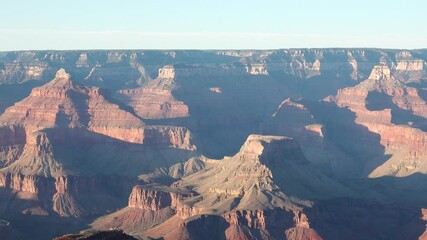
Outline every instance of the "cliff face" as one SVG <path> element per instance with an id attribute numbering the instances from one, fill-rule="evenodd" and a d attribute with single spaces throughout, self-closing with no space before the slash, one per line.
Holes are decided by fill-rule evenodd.
<path id="1" fill-rule="evenodd" d="M 265 75 L 279 71 L 301 78 L 311 78 L 316 76 L 336 74 L 356 80 L 366 79 L 374 65 L 385 63 L 391 67 L 392 74 L 402 81 L 407 82 L 417 81 L 426 76 L 426 60 L 422 50 L 410 51 L 371 49 L 286 49 L 282 50 L 258 51 L 121 51 L 84 51 L 62 52 L 58 51 L 18 52 L 9 52 L 0 61 L 3 66 L 0 70 L 0 83 L 21 83 L 32 79 L 46 81 L 57 70 L 56 66 L 64 67 L 80 78 L 105 87 L 121 88 L 126 85 L 131 87 L 135 87 L 146 81 L 157 77 L 164 78 L 173 78 L 183 74 L 189 76 L 205 75 L 210 73 L 217 76 L 235 73 L 242 74 Z M 210 67 L 203 70 L 190 65 L 201 63 Z M 185 67 L 176 69 L 172 66 L 179 63 L 186 63 Z M 227 64 L 239 62 L 243 63 L 240 67 Z M 212 66 L 221 66 L 217 68 Z"/>
<path id="2" fill-rule="evenodd" d="M 153 88 L 138 88 L 140 89 L 124 90 L 119 91 L 117 98 L 133 108 L 138 116 L 142 118 L 149 119 L 175 118 L 182 117 L 186 117 L 189 115 L 188 108 L 184 103 L 175 99 L 172 95 L 170 90 L 166 90 Z"/>
<path id="3" fill-rule="evenodd" d="M 308 218 L 303 212 L 305 207 L 310 207 L 310 202 L 288 197 L 286 194 L 303 196 L 303 192 L 293 192 L 292 187 L 299 188 L 292 179 L 296 179 L 308 188 L 316 188 L 326 193 L 328 187 L 334 188 L 336 192 L 343 194 L 349 194 L 344 187 L 322 176 L 323 180 L 312 180 L 301 175 L 292 177 L 289 172 L 305 172 L 310 175 L 322 175 L 315 170 L 310 168 L 310 164 L 304 157 L 297 143 L 290 138 L 273 136 L 250 135 L 243 145 L 239 153 L 232 157 L 227 157 L 222 160 L 206 160 L 206 165 L 202 170 L 191 173 L 169 186 L 150 184 L 135 186 L 130 195 L 128 207 L 95 222 L 94 227 L 101 230 L 113 226 L 123 229 L 127 232 L 132 232 L 139 236 L 159 237 L 183 239 L 187 236 L 194 234 L 192 227 L 200 228 L 205 220 L 221 233 L 222 238 L 231 239 L 262 238 L 271 239 L 282 238 L 286 235 L 303 239 L 321 239 L 317 233 L 311 228 Z M 130 223 L 126 220 L 143 214 L 145 220 L 147 213 L 151 216 L 157 216 L 149 223 L 157 226 L 150 228 L 139 222 Z M 207 230 L 196 234 L 219 234 Z M 172 210 L 174 215 L 166 215 L 168 209 Z M 111 225 L 109 219 L 116 219 L 115 225 Z M 293 186 L 289 189 L 286 185 Z"/>
<path id="4" fill-rule="evenodd" d="M 146 236 L 153 237 L 163 236 L 167 239 L 186 239 L 188 234 L 195 234 L 195 238 L 199 238 L 201 234 L 208 236 L 220 234 L 224 239 L 249 238 L 257 238 L 262 236 L 268 239 L 274 239 L 278 237 L 283 237 L 285 233 L 284 229 L 288 229 L 285 236 L 295 234 L 301 235 L 301 239 L 322 239 L 310 226 L 307 217 L 298 210 L 291 212 L 278 209 L 270 210 L 241 210 L 231 211 L 221 215 L 215 221 L 216 215 L 203 215 L 204 210 L 199 208 L 191 207 L 185 203 L 185 199 L 190 197 L 194 194 L 180 192 L 180 190 L 171 188 L 167 189 L 150 186 L 138 186 L 133 189 L 129 199 L 128 207 L 97 221 L 93 224 L 94 228 L 100 230 L 110 227 L 119 228 L 140 237 Z M 209 222 L 209 230 L 199 231 L 195 233 L 193 228 L 199 229 L 203 224 L 200 219 L 213 218 Z M 146 219 L 146 222 L 134 221 L 139 218 Z M 173 212 L 176 216 L 170 215 L 169 211 Z M 135 219 L 132 224 L 130 219 Z M 153 216 L 148 220 L 147 216 Z M 305 236 L 306 231 L 309 235 Z M 179 235 L 175 232 L 181 232 Z M 110 219 L 114 219 L 113 223 Z M 304 232 L 302 235 L 298 233 Z M 153 228 L 149 227 L 151 224 Z"/>
<path id="5" fill-rule="evenodd" d="M 317 120 L 314 116 L 301 100 L 295 100 L 288 98 L 283 101 L 278 107 L 276 111 L 260 125 L 260 132 L 264 134 L 274 134 L 292 137 L 299 143 L 304 154 L 307 159 L 326 172 L 331 172 L 338 175 L 348 175 L 350 171 L 348 171 L 354 163 L 352 159 L 328 140 L 325 136 L 326 133 L 325 126 L 322 122 Z"/>
<path id="6" fill-rule="evenodd" d="M 62 69 L 56 73 L 55 79 L 42 86 L 34 88 L 28 97 L 8 108 L 0 117 L 0 153 L 2 168 L 0 172 L 0 189 L 11 198 L 2 203 L 7 211 L 16 216 L 25 213 L 41 215 L 68 217 L 80 217 L 103 213 L 121 203 L 129 183 L 129 178 L 162 166 L 167 166 L 185 160 L 191 156 L 196 148 L 193 144 L 191 134 L 187 128 L 174 126 L 148 126 L 138 117 L 111 98 L 108 91 L 100 88 L 83 86 L 74 82 L 69 74 Z M 31 200 L 35 205 L 29 207 L 20 203 Z M 172 155 L 175 160 L 169 160 Z"/>
<path id="7" fill-rule="evenodd" d="M 51 175 L 60 175 L 66 173 L 61 164 L 55 159 L 54 150 L 52 146 L 57 140 L 62 141 L 68 137 L 72 143 L 74 138 L 92 139 L 89 133 L 97 134 L 131 144 L 141 144 L 161 146 L 189 150 L 195 149 L 191 142 L 191 135 L 187 129 L 182 127 L 159 127 L 153 126 L 147 127 L 138 117 L 127 111 L 123 110 L 121 106 L 108 101 L 108 92 L 98 88 L 84 87 L 73 82 L 68 73 L 61 69 L 56 75 L 55 79 L 41 87 L 33 89 L 29 97 L 9 108 L 0 117 L 0 131 L 2 135 L 0 139 L 1 146 L 20 146 L 23 150 L 21 156 L 14 154 L 14 148 L 2 148 L 3 155 L 8 157 L 2 160 L 10 165 L 14 163 L 18 165 L 26 159 L 31 158 L 38 159 L 49 164 L 40 164 L 49 166 L 54 169 L 37 169 L 33 171 L 34 174 Z M 20 166 L 9 166 L 11 172 L 20 171 Z M 33 174 L 24 170 L 23 174 Z M 92 140 L 96 142 L 99 137 Z"/>
<path id="8" fill-rule="evenodd" d="M 100 89 L 83 87 L 75 84 L 67 73 L 62 69 L 57 72 L 55 79 L 41 87 L 33 89 L 29 97 L 9 108 L 0 116 L 0 123 L 3 125 L 16 125 L 23 126 L 26 130 L 27 135 L 30 135 L 32 132 L 48 128 L 61 127 L 74 128 L 85 127 L 96 132 L 108 127 L 115 128 L 123 128 L 127 127 L 140 128 L 144 125 L 138 118 L 125 111 L 121 110 L 119 106 L 112 104 L 108 102 Z"/>
<path id="9" fill-rule="evenodd" d="M 145 210 L 157 211 L 158 210 L 172 205 L 172 200 L 170 194 L 166 192 L 161 192 L 150 190 L 143 189 L 138 187 L 134 187 L 130 195 L 129 200 L 128 206 L 133 208 L 137 208 Z"/>
<path id="10" fill-rule="evenodd" d="M 356 115 L 355 122 L 367 128 L 371 132 L 379 135 L 380 139 L 380 143 L 391 157 L 385 162 L 368 174 L 372 177 L 378 177 L 386 175 L 405 176 L 409 175 L 415 172 L 426 172 L 424 161 L 419 160 L 425 158 L 426 149 L 426 133 L 418 128 L 423 129 L 425 122 L 427 104 L 420 96 L 418 90 L 414 88 L 406 86 L 400 82 L 392 75 L 389 67 L 384 65 L 374 67 L 368 79 L 354 87 L 348 88 L 338 91 L 335 101 L 340 108 L 346 107 Z"/>
<path id="11" fill-rule="evenodd" d="M 52 216 L 58 215 L 64 217 L 76 217 L 85 216 L 102 213 L 107 209 L 116 206 L 120 201 L 120 193 L 116 196 L 109 191 L 113 190 L 117 193 L 127 191 L 119 188 L 129 188 L 128 182 L 123 179 L 111 177 L 86 177 L 64 176 L 53 178 L 49 178 L 31 175 L 11 174 L 4 173 L 0 175 L 0 187 L 11 193 L 14 197 L 1 204 L 12 206 L 23 199 L 31 199 L 32 201 L 39 202 L 42 212 L 38 211 L 30 213 L 36 215 L 44 214 Z M 23 213 L 32 209 L 9 209 L 8 211 Z M 81 201 L 86 197 L 92 198 L 92 202 Z"/>
<path id="12" fill-rule="evenodd" d="M 423 175 L 427 172 L 426 147 L 427 112 L 425 83 L 427 54 L 425 50 L 341 49 L 281 49 L 277 50 L 161 51 L 118 50 L 104 51 L 32 51 L 0 53 L 0 215 L 22 230 L 24 226 L 33 226 L 31 232 L 37 232 L 44 225 L 61 232 L 77 231 L 76 222 L 86 221 L 128 204 L 125 208 L 102 217 L 93 223 L 92 228 L 102 230 L 120 228 L 135 236 L 170 239 L 320 239 L 320 235 L 328 239 L 352 238 L 403 239 L 422 235 L 418 213 L 427 198 L 423 192 Z"/>
<path id="13" fill-rule="evenodd" d="M 144 86 L 136 89 L 120 90 L 116 96 L 116 98 L 132 108 L 139 117 L 146 119 L 159 119 L 172 118 L 189 117 L 189 111 L 188 106 L 181 101 L 178 100 L 173 96 L 172 91 L 177 87 L 175 81 L 175 68 L 172 66 L 165 66 L 159 69 L 158 78 L 154 79 Z"/>

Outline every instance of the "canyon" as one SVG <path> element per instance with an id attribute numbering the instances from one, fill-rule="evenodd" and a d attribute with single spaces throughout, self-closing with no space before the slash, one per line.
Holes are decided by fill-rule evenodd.
<path id="1" fill-rule="evenodd" d="M 1 52 L 0 57 L 0 239 L 68 239 L 114 237 L 121 239 L 282 239 L 309 240 L 332 239 L 425 239 L 427 162 L 427 50 L 360 49 L 280 49 L 276 50 L 131 50 L 31 51 Z"/>

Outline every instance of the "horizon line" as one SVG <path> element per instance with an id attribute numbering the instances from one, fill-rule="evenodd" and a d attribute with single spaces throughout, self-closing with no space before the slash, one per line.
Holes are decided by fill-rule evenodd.
<path id="1" fill-rule="evenodd" d="M 35 51 L 39 52 L 48 51 L 266 51 L 289 50 L 324 50 L 328 49 L 347 50 L 363 50 L 367 49 L 374 50 L 395 50 L 418 51 L 427 50 L 427 48 L 401 48 L 367 47 L 334 47 L 294 47 L 272 48 L 81 48 L 59 49 L 20 49 L 4 50 L 0 49 L 0 52 L 4 53 L 9 52 L 18 52 Z"/>

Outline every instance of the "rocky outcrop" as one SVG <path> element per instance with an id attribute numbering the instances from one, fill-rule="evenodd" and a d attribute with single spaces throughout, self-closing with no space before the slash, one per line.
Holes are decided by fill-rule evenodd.
<path id="1" fill-rule="evenodd" d="M 392 68 L 392 73 L 400 80 L 407 82 L 416 82 L 425 77 L 425 59 L 422 59 L 423 51 L 416 50 L 412 51 L 372 49 L 285 49 L 281 50 L 256 51 L 250 50 L 229 51 L 138 51 L 70 51 L 66 52 L 56 51 L 37 51 L 11 52 L 7 53 L 5 58 L 0 58 L 0 83 L 19 83 L 34 79 L 47 81 L 56 70 L 56 66 L 63 66 L 82 78 L 88 76 L 88 81 L 117 89 L 130 85 L 134 87 L 151 78 L 162 77 L 169 78 L 176 73 L 179 77 L 177 64 L 187 63 L 194 64 L 191 68 L 184 71 L 184 76 L 202 76 L 203 74 L 211 76 L 227 76 L 234 75 L 238 71 L 238 75 L 249 74 L 262 75 L 272 72 L 282 71 L 300 78 L 310 78 L 317 76 L 337 74 L 341 77 L 348 77 L 355 80 L 366 79 L 373 66 L 386 61 Z M 236 68 L 231 65 L 226 65 L 230 63 L 244 63 L 249 67 Z M 211 66 L 226 66 L 234 71 L 221 71 L 222 67 L 216 69 Z M 209 67 L 203 71 L 198 67 L 200 63 Z M 165 63 L 169 64 L 164 67 Z"/>
<path id="2" fill-rule="evenodd" d="M 269 75 L 268 72 L 267 68 L 266 68 L 265 64 L 252 64 L 248 66 L 246 66 L 246 72 L 252 75 Z"/>
<path id="3" fill-rule="evenodd" d="M 171 79 L 175 78 L 175 68 L 172 66 L 168 65 L 161 68 L 159 69 L 158 73 L 158 77 L 161 78 L 167 79 Z"/>
<path id="4" fill-rule="evenodd" d="M 380 144 L 385 148 L 385 152 L 392 155 L 392 157 L 368 174 L 372 177 L 378 177 L 386 175 L 402 176 L 406 176 L 416 172 L 426 172 L 426 166 L 420 159 L 426 158 L 427 146 L 426 144 L 427 134 L 423 131 L 413 127 L 418 125 L 422 127 L 425 122 L 427 104 L 419 95 L 417 89 L 405 86 L 401 83 L 392 75 L 389 67 L 384 65 L 374 67 L 369 78 L 353 88 L 346 88 L 338 92 L 335 101 L 339 107 L 346 107 L 356 114 L 355 122 L 365 127 L 371 132 L 380 135 Z M 404 122 L 406 119 L 418 121 L 419 122 Z M 420 116 L 419 121 L 416 116 Z"/>
<path id="5" fill-rule="evenodd" d="M 420 59 L 413 57 L 412 53 L 409 51 L 403 51 L 398 53 L 397 52 L 396 57 L 395 56 L 397 62 L 395 71 L 394 75 L 400 80 L 404 81 L 405 82 L 412 82 L 417 81 L 422 78 L 425 74 L 424 70 L 425 68 L 425 60 Z"/>
<path id="6" fill-rule="evenodd" d="M 260 229 L 261 230 L 265 230 L 266 228 L 266 221 L 264 211 L 260 210 L 253 210 L 255 211 L 247 210 L 239 210 L 234 212 L 230 212 L 224 215 L 224 217 L 229 224 L 230 222 L 230 225 L 235 225 L 246 226 L 250 228 Z"/>
<path id="7" fill-rule="evenodd" d="M 57 72 L 55 79 L 43 86 L 33 89 L 29 97 L 7 109 L 5 113 L 0 116 L 0 123 L 3 125 L 21 125 L 28 129 L 27 132 L 32 132 L 46 128 L 61 127 L 69 127 L 71 128 L 88 126 L 88 128 L 106 126 L 117 127 L 124 126 L 140 127 L 144 125 L 140 120 L 129 113 L 120 109 L 119 106 L 109 103 L 100 89 L 84 87 L 74 84 L 69 75 L 62 69 Z"/>
<path id="8" fill-rule="evenodd" d="M 193 206 L 204 206 L 207 202 L 216 200 L 218 210 L 224 208 L 229 211 L 229 204 L 234 200 L 234 209 L 247 209 L 271 207 L 292 208 L 285 194 L 278 189 L 305 199 L 315 196 L 317 191 L 324 197 L 330 194 L 347 195 L 347 190 L 327 177 L 318 172 L 311 165 L 304 156 L 299 145 L 295 140 L 286 137 L 274 136 L 250 135 L 237 154 L 231 157 L 227 157 L 204 170 L 191 175 L 178 182 L 177 186 L 184 187 L 190 186 L 205 197 Z M 215 182 L 209 181 L 213 176 L 216 180 Z M 265 202 L 266 198 L 272 201 Z M 294 177 L 299 179 L 294 181 Z"/>
<path id="9" fill-rule="evenodd" d="M 116 227 L 123 229 L 127 232 L 134 233 L 139 237 L 148 236 L 152 237 L 158 234 L 165 236 L 162 229 L 166 226 L 170 232 L 177 231 L 181 228 L 196 227 L 200 227 L 200 223 L 196 224 L 197 219 L 208 217 L 217 217 L 214 215 L 204 215 L 182 202 L 191 195 L 185 195 L 170 192 L 170 194 L 160 189 L 154 189 L 149 186 L 137 186 L 133 190 L 129 199 L 129 207 L 122 210 L 107 217 L 116 219 L 116 223 L 122 222 L 122 225 L 116 225 Z M 308 238 L 300 237 L 296 239 L 321 239 L 314 230 L 310 228 L 307 217 L 302 213 L 298 211 L 294 212 L 287 212 L 281 209 L 276 209 L 272 210 L 238 210 L 228 212 L 219 217 L 222 221 L 209 223 L 211 228 L 217 228 L 223 224 L 221 230 L 227 239 L 235 239 L 236 236 L 247 237 L 253 237 L 256 239 L 261 236 L 269 238 L 276 238 L 282 235 L 286 231 L 287 236 L 297 235 L 308 236 Z M 130 226 L 124 219 L 128 219 L 142 210 L 152 214 L 163 214 L 171 207 L 176 212 L 176 217 L 170 217 L 163 223 L 151 229 L 137 222 Z M 105 229 L 107 222 L 103 219 L 95 222 L 96 229 Z M 137 226 L 140 226 L 146 230 L 136 233 Z M 180 225 L 171 226 L 169 222 L 178 221 Z M 204 234 L 218 234 L 217 232 L 207 233 Z M 295 239 L 292 236 L 288 239 Z M 172 204 L 170 201 L 172 196 Z"/>
<path id="10" fill-rule="evenodd" d="M 390 97 L 391 101 L 400 109 L 409 111 L 418 116 L 427 117 L 426 112 L 426 102 L 421 98 L 417 89 L 410 87 L 408 87 L 399 82 L 394 76 L 392 76 L 389 67 L 384 65 L 380 65 L 374 67 L 368 79 L 364 81 L 355 87 L 351 88 L 346 88 L 338 92 L 336 99 L 338 105 L 342 107 L 348 107 L 357 110 L 356 108 L 362 108 L 360 112 L 362 114 L 367 100 L 368 94 L 374 92 L 380 93 Z"/>
<path id="11" fill-rule="evenodd" d="M 321 239 L 314 229 L 329 239 L 354 238 L 371 238 L 386 239 L 396 236 L 402 223 L 412 224 L 414 214 L 402 207 L 405 203 L 419 209 L 426 198 L 422 191 L 414 191 L 414 186 L 422 187 L 423 174 L 427 173 L 425 123 L 427 109 L 425 99 L 426 59 L 424 50 L 336 49 L 279 49 L 281 50 L 167 51 L 113 50 L 109 51 L 32 51 L 0 53 L 0 111 L 5 112 L 0 118 L 0 215 L 12 223 L 17 219 L 27 221 L 17 226 L 32 226 L 25 231 L 38 231 L 37 222 L 62 233 L 82 221 L 67 217 L 84 217 L 85 221 L 122 206 L 128 201 L 127 207 L 99 219 L 93 225 L 94 229 L 120 228 L 140 238 L 191 239 Z M 354 203 L 365 202 L 361 198 L 381 199 L 381 204 L 373 206 L 341 203 L 356 197 Z M 129 194 L 128 177 L 136 181 L 140 173 L 139 183 Z M 67 227 L 57 228 L 55 223 L 69 218 Z M 209 159 L 196 153 L 196 144 L 199 151 L 221 160 Z M 398 198 L 400 206 L 387 205 Z M 320 101 L 338 91 L 337 96 Z M 331 204 L 313 207 L 324 201 Z M 413 229 L 410 239 L 419 233 Z M 64 70 L 56 71 L 61 67 L 72 73 L 73 77 Z M 393 181 L 400 187 L 391 187 Z M 189 129 L 195 132 L 194 140 Z M 23 96 L 15 96 L 19 90 Z"/>
<path id="12" fill-rule="evenodd" d="M 50 68 L 48 63 L 44 61 L 41 61 L 34 56 L 37 55 L 33 52 L 22 52 L 18 58 L 19 59 L 13 59 L 9 62 L 3 63 L 3 67 L 0 71 L 0 82 L 9 84 L 12 83 L 20 83 L 25 82 L 31 80 L 44 80 L 46 73 L 50 73 Z"/>
<path id="13" fill-rule="evenodd" d="M 194 150 L 197 148 L 193 145 L 190 131 L 186 128 L 182 127 L 156 126 L 152 126 L 144 128 L 144 144 L 148 145 L 157 146 L 170 146 L 176 148 L 188 150 Z"/>
<path id="14" fill-rule="evenodd" d="M 9 199 L 9 206 L 14 206 L 14 201 L 19 201 L 21 195 L 26 196 L 33 201 L 40 202 L 40 206 L 43 210 L 42 214 L 54 215 L 57 214 L 64 217 L 76 217 L 101 213 L 117 204 L 119 196 L 114 197 L 106 190 L 110 188 L 109 190 L 115 189 L 116 192 L 119 186 L 127 188 L 127 180 L 118 178 L 100 177 L 92 177 L 62 176 L 54 178 L 28 175 L 14 174 L 6 174 L 4 173 L 0 175 L 0 187 L 15 194 L 18 197 Z M 93 200 L 90 202 L 81 200 L 88 196 Z M 7 211 L 17 211 L 14 208 Z M 38 212 L 32 213 L 38 216 Z M 123 191 L 124 189 L 119 190 L 119 192 Z M 108 200 L 108 202 L 101 202 Z"/>
<path id="15" fill-rule="evenodd" d="M 222 160 L 205 160 L 206 165 L 202 170 L 191 173 L 169 186 L 150 184 L 135 186 L 130 195 L 128 207 L 108 216 L 107 219 L 117 219 L 114 226 L 123 229 L 130 233 L 134 232 L 140 237 L 162 237 L 169 238 L 171 233 L 175 231 L 174 238 L 181 239 L 182 235 L 197 234 L 191 231 L 193 227 L 201 227 L 199 221 L 211 221 L 211 228 L 217 228 L 226 239 L 233 239 L 238 236 L 243 237 L 264 238 L 271 239 L 282 238 L 287 230 L 289 236 L 307 235 L 311 239 L 320 239 L 315 231 L 311 229 L 307 216 L 302 212 L 304 207 L 309 207 L 311 203 L 288 197 L 282 190 L 282 180 L 271 167 L 278 169 L 285 178 L 290 177 L 283 169 L 292 166 L 305 166 L 310 164 L 304 157 L 297 143 L 290 138 L 274 136 L 251 135 L 244 144 L 239 153 L 232 157 L 228 157 Z M 126 219 L 142 215 L 152 215 L 154 220 L 148 223 L 154 227 L 143 227 L 140 222 L 126 223 Z M 104 219 L 95 222 L 96 229 L 105 229 L 110 224 Z M 335 188 L 342 188 L 342 186 L 330 184 Z M 173 210 L 174 216 L 166 215 Z M 309 184 L 306 180 L 302 180 L 303 184 Z M 276 179 L 281 185 L 275 184 Z M 288 169 L 292 171 L 300 171 L 295 169 Z M 145 230 L 139 231 L 140 226 Z M 155 220 L 157 226 L 152 225 Z"/>
<path id="16" fill-rule="evenodd" d="M 36 194 L 40 191 L 45 191 L 48 189 L 43 188 L 43 187 L 47 185 L 47 184 L 40 183 L 38 178 L 33 176 L 24 176 L 17 174 L 1 174 L 0 177 L 0 187 L 2 187 L 17 191 L 21 191 L 28 192 Z M 41 186 L 42 188 L 43 189 L 39 189 Z"/>
<path id="17" fill-rule="evenodd" d="M 266 119 L 260 126 L 260 132 L 266 135 L 275 134 L 292 137 L 298 142 L 306 158 L 312 163 L 324 171 L 339 175 L 348 175 L 349 173 L 350 166 L 354 164 L 351 158 L 327 140 L 324 133 L 326 133 L 324 124 L 320 121 L 315 119 L 313 115 L 307 107 L 303 104 L 303 100 L 293 100 L 288 98 L 281 103 L 271 117 Z"/>
<path id="18" fill-rule="evenodd" d="M 189 111 L 188 106 L 174 98 L 172 93 L 173 87 L 173 83 L 166 83 L 168 80 L 160 79 L 156 79 L 147 86 L 142 88 L 127 90 L 122 90 L 117 93 L 116 98 L 132 108 L 139 117 L 146 119 L 153 119 L 174 118 L 185 117 L 189 116 Z"/>
<path id="19" fill-rule="evenodd" d="M 105 138 L 128 144 L 137 144 L 151 146 L 180 149 L 188 151 L 195 150 L 189 130 L 183 127 L 163 126 L 147 126 L 140 119 L 132 113 L 122 109 L 120 105 L 111 102 L 108 92 L 96 87 L 85 87 L 75 83 L 71 79 L 70 75 L 62 69 L 57 72 L 55 79 L 40 87 L 33 89 L 30 96 L 7 109 L 5 113 L 0 116 L 1 147 L 0 154 L 6 158 L 1 160 L 8 169 L 2 169 L 1 172 L 20 173 L 26 175 L 60 176 L 71 173 L 64 166 L 64 158 L 60 158 L 62 162 L 58 160 L 54 145 L 60 148 L 57 144 L 67 139 L 69 143 L 77 144 L 82 141 L 93 144 Z"/>
<path id="20" fill-rule="evenodd" d="M 170 193 L 146 189 L 139 186 L 135 186 L 130 194 L 128 206 L 131 207 L 146 210 L 156 211 L 161 209 L 172 205 L 172 201 Z"/>
<path id="21" fill-rule="evenodd" d="M 135 240 L 137 239 L 133 237 L 126 234 L 119 230 L 109 230 L 111 231 L 91 232 L 87 232 L 79 234 L 67 234 L 63 236 L 53 238 L 55 239 L 53 240 L 80 240 L 84 239 L 101 240 Z"/>

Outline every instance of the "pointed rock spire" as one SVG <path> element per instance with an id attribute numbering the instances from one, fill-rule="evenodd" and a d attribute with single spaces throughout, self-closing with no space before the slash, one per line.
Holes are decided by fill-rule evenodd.
<path id="1" fill-rule="evenodd" d="M 55 76 L 55 78 L 60 79 L 64 79 L 68 80 L 72 77 L 71 76 L 70 74 L 66 72 L 64 68 L 62 68 L 58 70 Z"/>
<path id="2" fill-rule="evenodd" d="M 48 84 L 45 86 L 49 87 L 60 88 L 68 89 L 72 89 L 74 88 L 74 84 L 71 79 L 71 75 L 65 71 L 66 70 L 62 68 L 57 71 L 57 72 L 54 79 Z"/>

